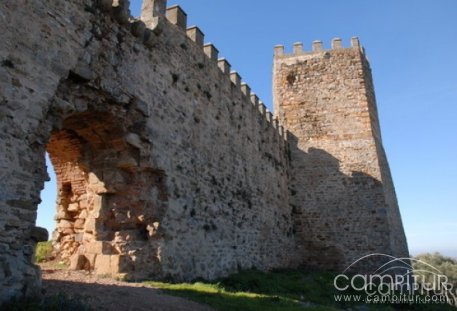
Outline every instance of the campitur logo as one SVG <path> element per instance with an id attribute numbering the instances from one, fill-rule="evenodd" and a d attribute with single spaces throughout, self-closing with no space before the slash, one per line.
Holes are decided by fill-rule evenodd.
<path id="1" fill-rule="evenodd" d="M 385 254 L 373 253 L 362 257 L 351 264 L 341 273 L 334 278 L 334 286 L 337 292 L 334 296 L 335 302 L 357 302 L 371 304 L 427 304 L 431 303 L 440 304 L 448 304 L 457 306 L 457 288 L 449 281 L 448 277 L 435 267 L 423 261 L 412 258 L 399 258 Z M 379 263 L 379 267 L 372 272 L 363 274 L 353 272 L 358 270 L 357 267 L 363 267 L 372 266 L 373 262 Z M 411 265 L 414 261 L 415 268 Z"/>

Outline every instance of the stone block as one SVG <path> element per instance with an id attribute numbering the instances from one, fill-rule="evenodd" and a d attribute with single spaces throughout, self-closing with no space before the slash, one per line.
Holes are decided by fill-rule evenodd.
<path id="1" fill-rule="evenodd" d="M 84 238 L 84 233 L 82 232 L 78 232 L 76 233 L 75 234 L 75 242 L 82 243 Z"/>
<path id="2" fill-rule="evenodd" d="M 57 227 L 58 229 L 62 229 L 62 230 L 64 229 L 73 228 L 73 223 L 68 220 L 63 219 L 61 220 L 57 223 Z"/>
<path id="3" fill-rule="evenodd" d="M 227 75 L 230 75 L 230 70 L 231 66 L 229 62 L 224 58 L 220 58 L 219 60 L 218 58 L 218 66 L 222 72 L 223 73 Z"/>
<path id="4" fill-rule="evenodd" d="M 230 76 L 230 78 L 232 82 L 235 86 L 236 88 L 240 88 L 241 84 L 241 76 L 235 71 L 231 71 Z"/>
<path id="5" fill-rule="evenodd" d="M 68 206 L 67 210 L 70 212 L 74 212 L 79 210 L 79 205 L 76 201 L 75 203 L 70 203 Z"/>
<path id="6" fill-rule="evenodd" d="M 297 55 L 299 55 L 303 53 L 303 43 L 299 42 L 295 42 L 297 43 L 294 43 L 293 53 Z"/>
<path id="7" fill-rule="evenodd" d="M 242 84 L 241 82 L 241 90 L 244 95 L 249 98 L 250 98 L 251 93 L 251 89 L 248 84 L 247 84 L 243 82 Z"/>
<path id="8" fill-rule="evenodd" d="M 61 230 L 61 234 L 64 235 L 73 235 L 75 232 L 73 228 L 65 228 Z"/>
<path id="9" fill-rule="evenodd" d="M 87 232 L 91 233 L 95 233 L 96 231 L 96 219 L 94 218 L 87 218 L 84 226 L 84 230 Z"/>
<path id="10" fill-rule="evenodd" d="M 187 36 L 199 46 L 202 47 L 204 42 L 204 35 L 200 28 L 196 26 L 192 26 L 186 30 Z"/>
<path id="11" fill-rule="evenodd" d="M 282 45 L 276 45 L 274 48 L 274 53 L 275 57 L 279 57 L 284 56 L 284 46 Z"/>
<path id="12" fill-rule="evenodd" d="M 87 262 L 88 262 L 85 256 L 81 254 L 75 254 L 70 257 L 70 262 L 69 269 L 72 270 L 79 270 L 87 268 Z"/>
<path id="13" fill-rule="evenodd" d="M 185 30 L 187 26 L 187 15 L 178 4 L 173 6 L 166 9 L 166 14 L 167 18 L 170 22 L 171 23 L 179 27 L 180 29 Z"/>
<path id="14" fill-rule="evenodd" d="M 154 17 L 164 16 L 166 11 L 166 6 L 167 0 L 143 0 L 142 4 L 141 13 L 141 19 L 147 22 L 151 21 Z"/>
<path id="15" fill-rule="evenodd" d="M 84 229 L 84 227 L 85 219 L 76 219 L 75 223 L 74 224 L 74 228 L 77 229 Z"/>
<path id="16" fill-rule="evenodd" d="M 218 56 L 219 51 L 218 50 L 213 44 L 209 43 L 207 44 L 205 44 L 203 48 L 204 49 L 204 53 L 208 56 L 208 58 L 215 62 L 217 62 Z"/>
<path id="17" fill-rule="evenodd" d="M 314 52 L 322 51 L 323 49 L 323 45 L 322 41 L 318 40 L 314 41 L 313 40 L 312 46 L 313 53 Z"/>
<path id="18" fill-rule="evenodd" d="M 97 274 L 100 275 L 112 274 L 111 265 L 111 255 L 109 255 L 97 254 L 97 255 L 95 259 L 94 269 L 95 269 Z"/>
<path id="19" fill-rule="evenodd" d="M 98 275 L 115 275 L 122 272 L 126 272 L 129 267 L 129 260 L 128 256 L 118 255 L 97 255 L 95 259 L 95 263 L 94 267 Z"/>
<path id="20" fill-rule="evenodd" d="M 91 242 L 87 242 L 83 244 L 85 252 L 85 253 L 98 254 L 111 254 L 112 252 L 112 246 L 109 242 L 103 241 L 93 241 Z"/>
<path id="21" fill-rule="evenodd" d="M 335 38 L 333 39 L 332 40 L 332 49 L 341 49 L 342 47 L 342 40 L 339 38 Z"/>

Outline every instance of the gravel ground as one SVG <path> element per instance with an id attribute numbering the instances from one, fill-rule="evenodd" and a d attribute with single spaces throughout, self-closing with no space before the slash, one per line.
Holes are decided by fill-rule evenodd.
<path id="1" fill-rule="evenodd" d="M 62 269 L 56 269 L 42 264 L 43 284 L 43 288 L 46 296 L 62 293 L 72 296 L 78 296 L 95 310 L 99 310 L 122 311 L 126 310 L 145 311 L 167 311 L 171 310 L 184 311 L 215 311 L 210 307 L 181 298 L 172 296 L 165 294 L 158 289 L 150 287 L 141 283 L 133 283 L 120 281 L 108 278 L 103 278 L 90 273 L 86 271 L 73 271 Z"/>

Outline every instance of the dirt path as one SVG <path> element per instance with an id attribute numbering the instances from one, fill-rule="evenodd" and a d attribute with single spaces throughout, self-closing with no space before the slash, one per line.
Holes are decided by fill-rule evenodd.
<path id="1" fill-rule="evenodd" d="M 74 271 L 54 269 L 42 265 L 43 283 L 43 287 L 46 297 L 60 293 L 64 293 L 71 296 L 78 295 L 83 301 L 91 306 L 94 310 L 125 311 L 163 311 L 175 310 L 180 311 L 215 311 L 211 308 L 185 299 L 164 294 L 158 289 L 152 288 L 140 283 L 129 283 L 106 278 L 101 278 L 84 271 Z"/>

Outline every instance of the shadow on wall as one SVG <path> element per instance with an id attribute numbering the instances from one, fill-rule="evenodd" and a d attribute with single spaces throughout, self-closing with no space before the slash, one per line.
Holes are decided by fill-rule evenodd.
<path id="1" fill-rule="evenodd" d="M 390 229 L 387 216 L 387 209 L 382 182 L 362 172 L 352 171 L 350 176 L 341 171 L 339 160 L 324 150 L 310 147 L 306 153 L 298 146 L 298 138 L 289 133 L 288 137 L 291 168 L 290 195 L 290 201 L 293 208 L 294 230 L 297 241 L 298 264 L 310 268 L 340 271 L 362 256 L 374 252 L 390 253 Z M 361 270 L 369 270 L 377 266 L 380 262 L 371 262 L 362 267 L 357 267 Z"/>

